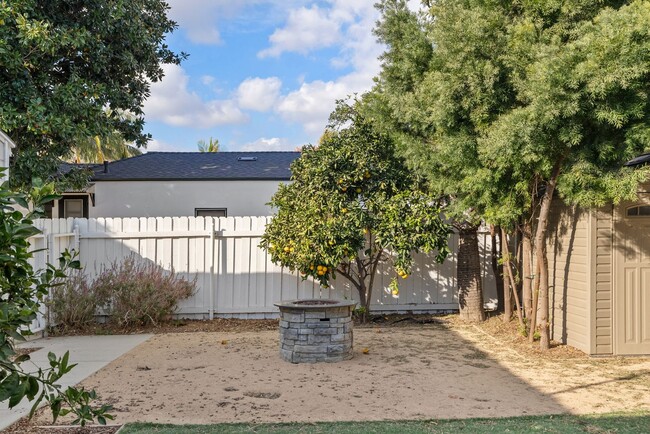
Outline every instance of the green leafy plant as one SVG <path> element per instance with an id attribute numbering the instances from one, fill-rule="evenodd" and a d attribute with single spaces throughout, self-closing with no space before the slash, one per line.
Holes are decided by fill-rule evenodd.
<path id="1" fill-rule="evenodd" d="M 127 143 L 134 142 L 138 147 L 146 144 L 150 136 L 143 132 L 144 118 L 142 106 L 150 91 L 151 84 L 163 79 L 163 64 L 177 64 L 187 55 L 174 53 L 165 42 L 166 36 L 176 28 L 176 23 L 168 18 L 169 5 L 164 0 L 96 1 L 80 4 L 64 1 L 0 0 L 0 129 L 10 135 L 17 145 L 11 172 L 13 185 L 29 185 L 34 176 L 48 177 L 56 171 L 59 160 L 88 138 L 118 136 Z"/>
<path id="2" fill-rule="evenodd" d="M 301 273 L 304 279 L 311 277 L 326 287 L 338 273 L 351 282 L 358 292 L 361 307 L 365 308 L 364 317 L 369 311 L 374 281 L 380 262 L 391 263 L 399 275 L 406 279 L 412 267 L 412 255 L 414 251 L 437 252 L 436 260 L 443 261 L 448 251 L 447 241 L 450 230 L 440 217 L 441 205 L 436 198 L 425 193 L 399 157 L 395 157 L 393 139 L 377 130 L 373 122 L 359 113 L 354 104 L 339 102 L 337 109 L 332 115 L 330 128 L 323 135 L 319 146 L 306 146 L 301 155 L 291 166 L 293 183 L 281 186 L 271 200 L 271 205 L 278 210 L 272 221 L 268 224 L 260 246 L 270 252 L 273 261 Z"/>
<path id="3" fill-rule="evenodd" d="M 33 253 L 30 249 L 29 238 L 40 233 L 31 220 L 48 200 L 52 199 L 52 185 L 38 185 L 28 194 L 18 194 L 10 191 L 5 183 L 0 188 L 0 402 L 8 401 L 9 408 L 13 408 L 25 398 L 33 402 L 30 417 L 44 400 L 48 402 L 54 418 L 71 412 L 76 416 L 75 422 L 83 425 L 88 421 L 96 419 L 100 424 L 113 417 L 108 412 L 111 406 L 92 407 L 91 402 L 96 396 L 94 392 L 71 387 L 64 390 L 57 382 L 76 365 L 69 363 L 69 352 L 60 357 L 49 353 L 50 367 L 32 372 L 26 371 L 23 366 L 30 359 L 29 355 L 16 355 L 15 342 L 24 340 L 30 333 L 29 328 L 50 288 L 66 277 L 66 270 L 79 268 L 79 263 L 70 252 L 64 252 L 57 267 L 50 264 L 43 270 L 35 270 L 30 262 Z M 17 204 L 27 209 L 31 198 L 34 211 L 25 215 L 13 208 Z"/>
<path id="4" fill-rule="evenodd" d="M 190 281 L 178 275 L 173 271 L 166 271 L 159 265 L 149 262 L 138 261 L 133 255 L 120 262 L 115 262 L 107 269 L 100 273 L 90 287 L 93 296 L 112 322 L 124 327 L 139 325 L 156 324 L 170 319 L 180 301 L 188 298 L 196 291 L 196 280 Z"/>

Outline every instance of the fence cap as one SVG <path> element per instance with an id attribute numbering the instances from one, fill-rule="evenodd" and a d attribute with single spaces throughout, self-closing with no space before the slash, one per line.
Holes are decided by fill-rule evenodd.
<path id="1" fill-rule="evenodd" d="M 356 306 L 356 301 L 346 300 L 322 299 L 298 299 L 296 300 L 281 301 L 273 304 L 281 309 L 292 309 L 315 310 L 320 310 L 329 308 L 352 307 Z"/>

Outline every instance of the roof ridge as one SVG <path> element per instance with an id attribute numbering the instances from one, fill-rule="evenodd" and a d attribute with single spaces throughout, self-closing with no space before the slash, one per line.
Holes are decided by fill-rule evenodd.
<path id="1" fill-rule="evenodd" d="M 137 158 L 142 157 L 146 155 L 147 154 L 143 152 L 143 153 L 129 157 L 125 158 L 117 159 L 119 160 L 108 161 L 108 163 L 109 165 L 115 163 L 122 162 L 128 160 L 132 160 Z M 100 165 L 102 165 L 102 163 L 97 163 Z"/>

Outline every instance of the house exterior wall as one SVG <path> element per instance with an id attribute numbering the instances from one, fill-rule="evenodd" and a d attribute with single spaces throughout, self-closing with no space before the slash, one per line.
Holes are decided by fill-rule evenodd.
<path id="1" fill-rule="evenodd" d="M 591 264 L 591 253 L 592 241 L 591 237 L 592 213 L 588 211 L 569 207 L 558 200 L 554 203 L 550 217 L 548 243 L 547 247 L 549 264 L 550 304 L 550 315 L 552 339 L 575 347 L 587 353 L 591 353 L 591 285 L 592 281 Z"/>
<path id="2" fill-rule="evenodd" d="M 272 210 L 267 204 L 282 181 L 236 181 L 108 181 L 96 182 L 94 187 L 95 195 L 95 205 L 89 207 L 90 218 L 105 217 L 168 217 L 195 216 L 195 208 L 227 208 L 227 216 L 264 216 L 272 214 Z"/>

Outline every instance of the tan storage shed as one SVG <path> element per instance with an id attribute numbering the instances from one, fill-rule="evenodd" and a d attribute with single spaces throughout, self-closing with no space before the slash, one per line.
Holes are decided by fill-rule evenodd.
<path id="1" fill-rule="evenodd" d="M 549 267 L 551 288 L 550 311 L 552 338 L 577 348 L 591 355 L 650 355 L 650 184 L 640 185 L 637 200 L 592 210 L 568 207 L 558 199 L 553 207 L 548 244 Z"/>

